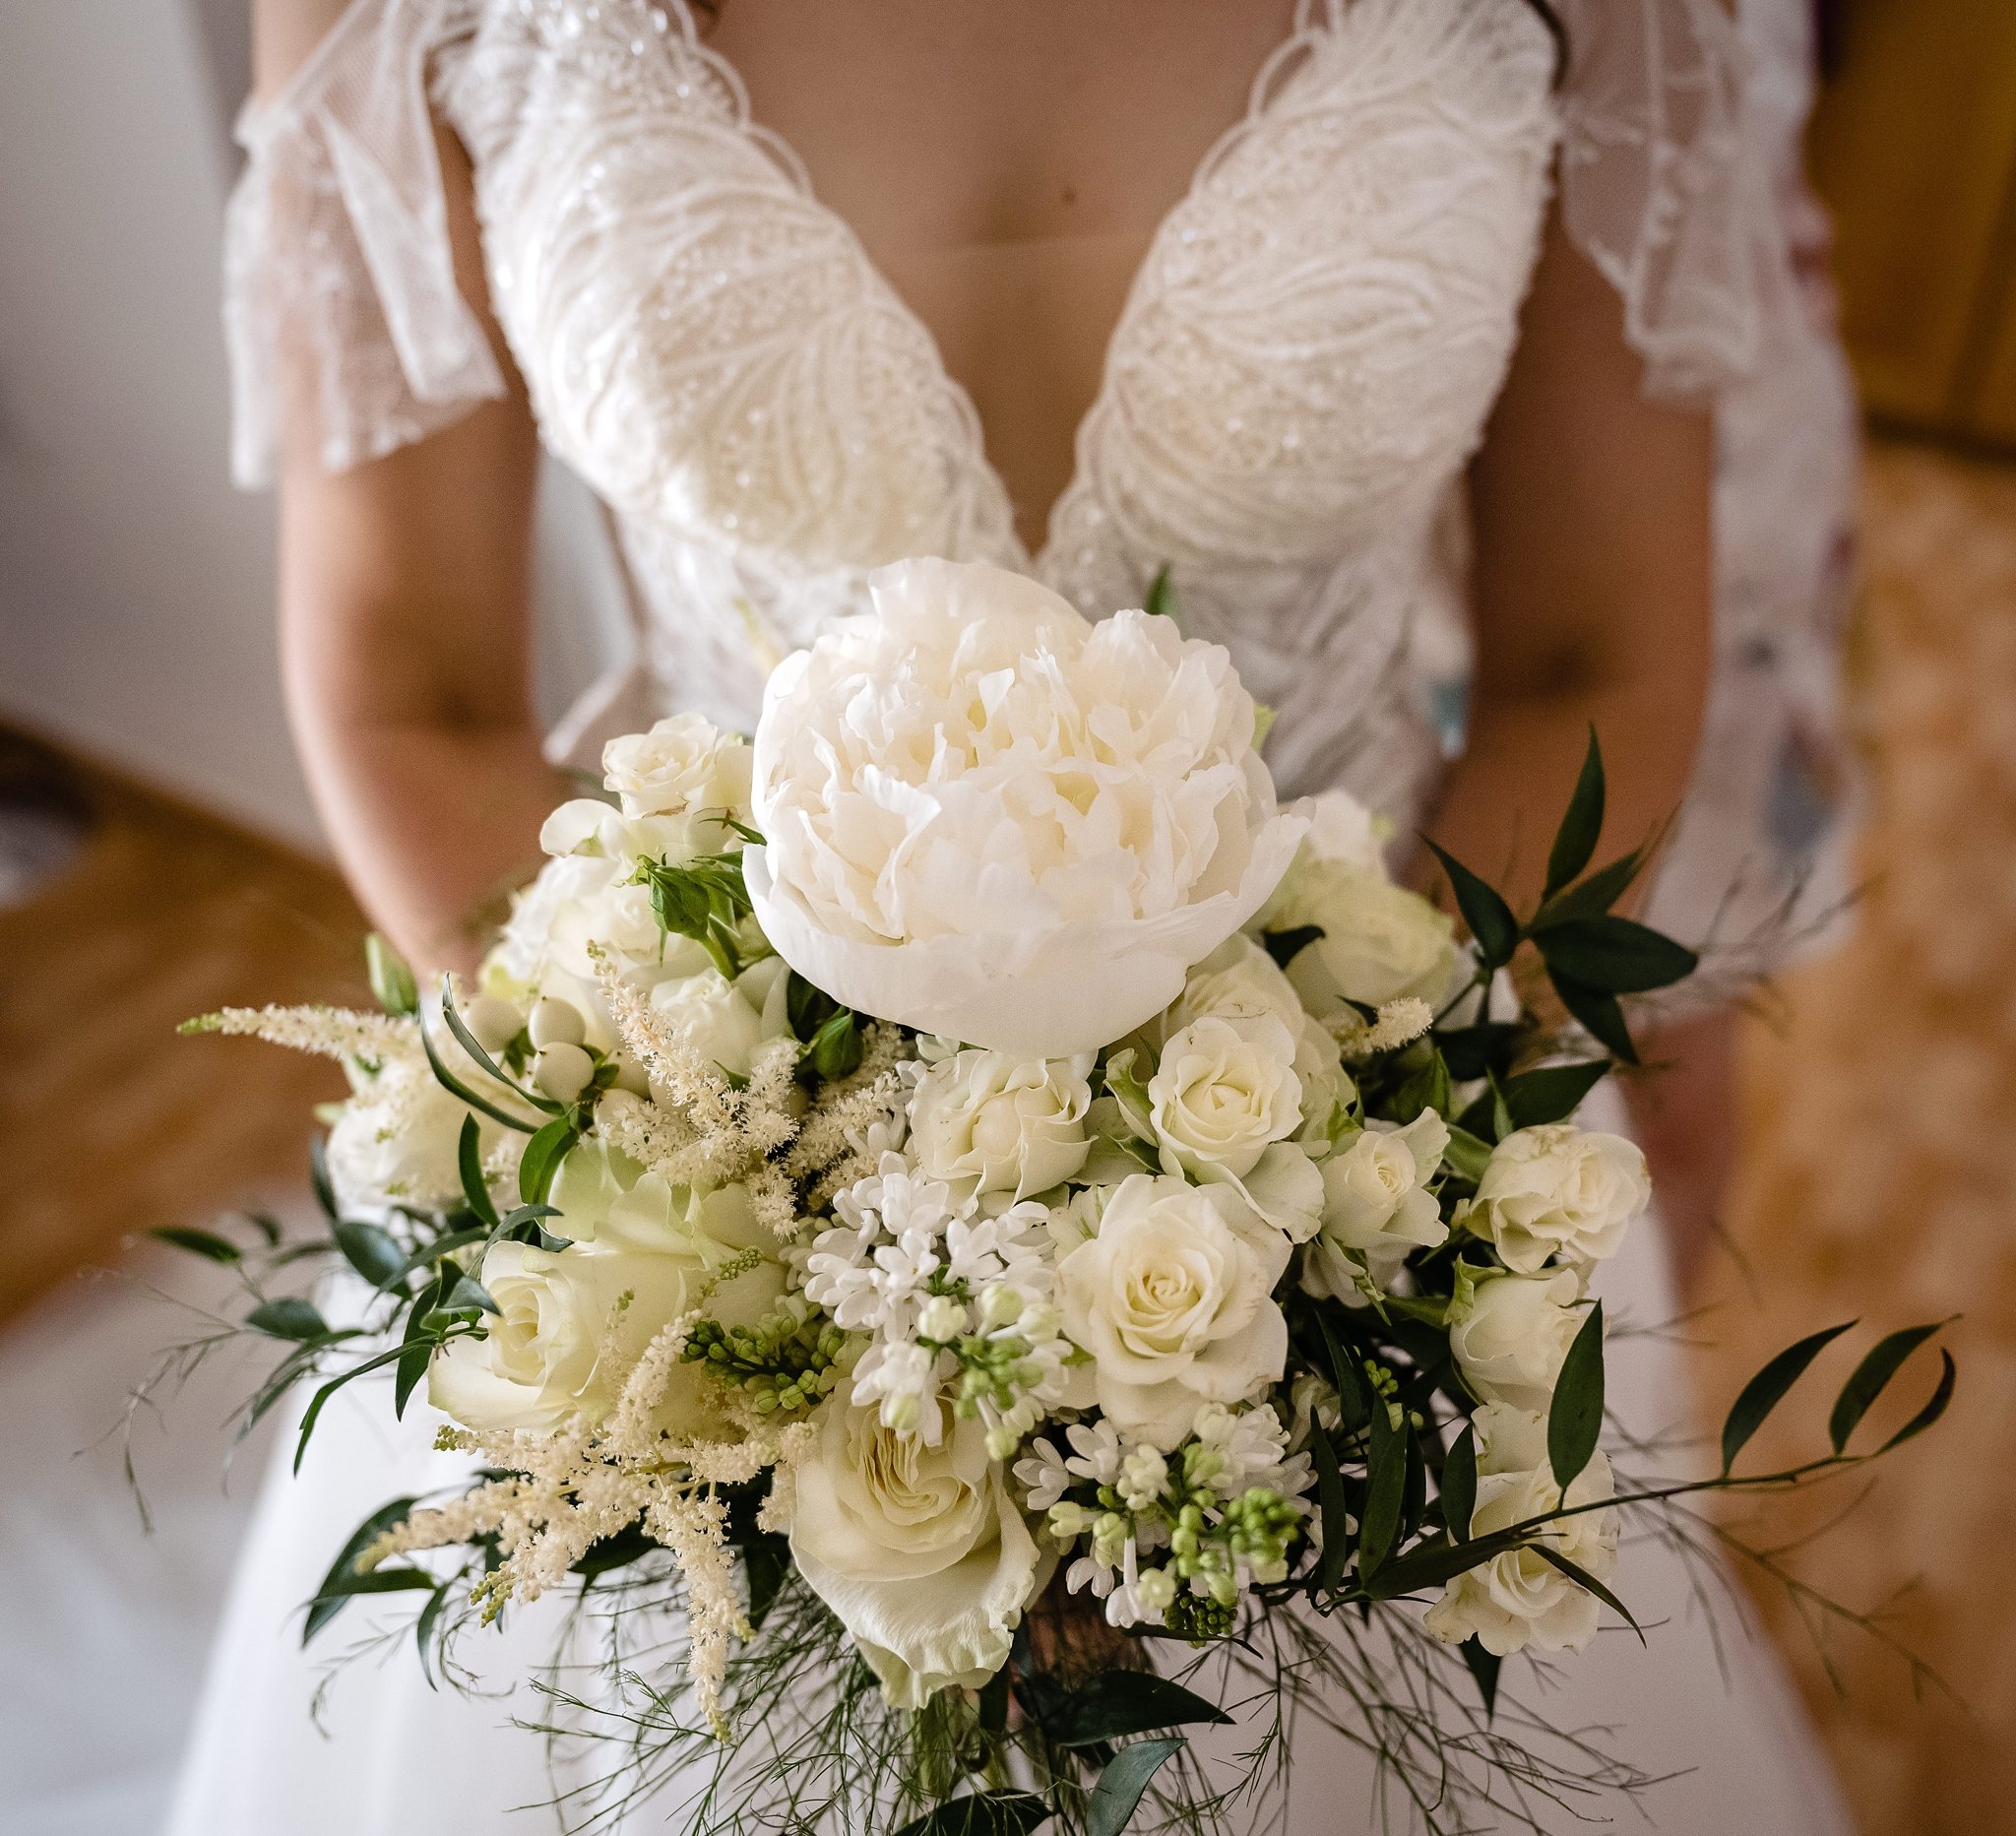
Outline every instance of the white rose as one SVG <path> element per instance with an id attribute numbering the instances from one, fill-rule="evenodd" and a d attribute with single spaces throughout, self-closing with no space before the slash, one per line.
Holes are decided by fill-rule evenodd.
<path id="1" fill-rule="evenodd" d="M 1112 1191 L 1098 1222 L 1098 1234 L 1064 1256 L 1058 1267 L 1059 1300 L 1067 1335 L 1093 1357 L 1098 1404 L 1117 1425 L 1166 1451 L 1190 1431 L 1199 1404 L 1244 1402 L 1281 1377 L 1288 1348 L 1286 1320 L 1270 1296 L 1291 1254 L 1289 1241 L 1228 1185 L 1192 1186 L 1175 1178 L 1138 1173 Z"/>
<path id="2" fill-rule="evenodd" d="M 910 1103 L 911 1146 L 919 1169 L 926 1175 L 968 1193 L 1010 1193 L 1017 1199 L 1057 1186 L 1081 1171 L 1091 1147 L 1085 1124 L 1091 1101 L 1092 1054 L 1057 1060 L 1023 1058 L 973 1048 L 939 1061 L 924 1072 Z"/>
<path id="3" fill-rule="evenodd" d="M 429 1369 L 429 1397 L 434 1406 L 469 1427 L 549 1432 L 572 1416 L 598 1422 L 615 1405 L 629 1367 L 663 1326 L 704 1299 L 708 1315 L 731 1325 L 751 1325 L 782 1298 L 785 1272 L 773 1257 L 726 1281 L 718 1280 L 721 1267 L 748 1250 L 775 1251 L 775 1239 L 757 1223 L 745 1189 L 733 1185 L 708 1193 L 672 1186 L 614 1152 L 584 1144 L 567 1157 L 551 1196 L 562 1216 L 546 1221 L 553 1234 L 573 1238 L 574 1247 L 551 1253 L 519 1243 L 493 1244 L 484 1257 L 479 1276 L 502 1315 L 486 1318 L 486 1337 L 454 1340 L 435 1355 Z M 718 1423 L 702 1367 L 677 1365 L 659 1410 L 660 1425 L 681 1436 L 714 1432 Z"/>
<path id="4" fill-rule="evenodd" d="M 1374 1007 L 1398 998 L 1420 998 L 1438 1011 L 1458 990 L 1470 972 L 1467 954 L 1457 942 L 1452 920 L 1419 895 L 1347 862 L 1309 858 L 1298 861 L 1263 915 L 1266 929 L 1284 931 L 1314 925 L 1324 933 L 1295 954 L 1287 965 L 1287 976 L 1309 1010 L 1330 1013 L 1349 1001 Z"/>
<path id="5" fill-rule="evenodd" d="M 795 1467 L 789 1542 L 798 1570 L 847 1627 L 895 1707 L 916 1709 L 943 1687 L 979 1687 L 1005 1664 L 1023 1611 L 1048 1578 L 1055 1556 L 1039 1548 L 1007 1490 L 1001 1467 L 986 1456 L 984 1425 L 975 1419 L 951 1422 L 936 1443 L 884 1426 L 876 1410 L 834 1401 L 827 1405 L 817 1453 Z"/>
<path id="6" fill-rule="evenodd" d="M 1581 1651 L 1599 1629 L 1597 1598 L 1531 1549 L 1500 1555 L 1453 1580 L 1423 1619 L 1430 1632 L 1453 1644 L 1475 1635 L 1488 1652 L 1502 1658 L 1531 1645 L 1541 1651 Z M 1481 1407 L 1474 1419 L 1480 1441 L 1478 1488 L 1469 1535 L 1480 1538 L 1562 1507 L 1592 1504 L 1615 1495 L 1607 1458 L 1599 1451 L 1563 1495 L 1553 1481 L 1546 1450 L 1545 1416 L 1500 1404 Z M 1543 1532 L 1548 1548 L 1599 1581 L 1607 1581 L 1616 1568 L 1617 1529 L 1612 1511 L 1592 1510 L 1562 1519 Z"/>
<path id="7" fill-rule="evenodd" d="M 620 736 L 607 741 L 602 756 L 605 786 L 621 797 L 623 810 L 630 817 L 717 810 L 740 817 L 748 810 L 753 754 L 738 735 L 725 735 L 698 714 L 684 713 L 660 720 L 648 732 Z"/>
<path id="8" fill-rule="evenodd" d="M 1537 1271 L 1552 1256 L 1582 1263 L 1614 1255 L 1628 1228 L 1649 1206 L 1652 1188 L 1641 1149 L 1624 1137 L 1581 1130 L 1569 1123 L 1553 1123 L 1518 1130 L 1495 1146 L 1475 1197 L 1458 1208 L 1456 1224 L 1492 1242 L 1507 1267 L 1524 1272 Z"/>
<path id="9" fill-rule="evenodd" d="M 1287 1029 L 1270 1014 L 1237 1021 L 1210 1016 L 1181 1029 L 1164 1047 L 1158 1069 L 1148 1084 L 1149 1115 L 1167 1172 L 1183 1171 L 1198 1179 L 1240 1178 L 1253 1170 L 1269 1146 L 1295 1133 L 1301 1124 L 1301 1085 L 1293 1069 L 1294 1042 Z"/>
<path id="10" fill-rule="evenodd" d="M 764 933 L 802 976 L 853 1008 L 1017 1056 L 1066 1057 L 1104 1046 L 1139 1027 L 1178 995 L 1185 973 L 1254 914 L 1290 861 L 1303 825 L 1277 812 L 1271 780 L 1253 749 L 1254 708 L 1221 648 L 1183 639 L 1168 620 L 1127 611 L 1093 626 L 1062 599 L 1027 578 L 991 566 L 915 559 L 871 575 L 875 613 L 846 620 L 771 674 L 755 740 L 755 811 L 767 845 L 746 852 L 746 878 Z"/>
<path id="11" fill-rule="evenodd" d="M 1308 1292 L 1357 1304 L 1363 1300 L 1354 1277 L 1362 1268 L 1382 1291 L 1389 1290 L 1400 1266 L 1415 1248 L 1433 1248 L 1448 1237 L 1437 1200 L 1428 1187 L 1449 1142 L 1448 1125 L 1436 1111 L 1425 1108 L 1414 1122 L 1403 1125 L 1375 1119 L 1321 1165 L 1325 1201 L 1320 1235 L 1311 1242 L 1302 1282 Z"/>
<path id="12" fill-rule="evenodd" d="M 326 1147 L 328 1170 L 339 1201 L 346 1211 L 360 1211 L 398 1202 L 427 1209 L 458 1204 L 463 1196 L 458 1154 L 463 1121 L 472 1112 L 440 1085 L 425 1065 L 390 1067 L 348 1103 L 330 1132 Z"/>
<path id="13" fill-rule="evenodd" d="M 1304 816 L 1309 826 L 1302 853 L 1312 859 L 1336 861 L 1380 878 L 1388 878 L 1383 850 L 1392 833 L 1391 823 L 1374 815 L 1348 792 L 1335 789 L 1295 801 L 1292 812 Z"/>
<path id="14" fill-rule="evenodd" d="M 1550 1401 L 1563 1360 L 1582 1324 L 1580 1277 L 1571 1270 L 1558 1270 L 1533 1275 L 1491 1275 L 1478 1282 L 1468 1310 L 1452 1321 L 1449 1334 L 1451 1351 L 1466 1381 L 1479 1396 L 1544 1411 Z"/>
<path id="15" fill-rule="evenodd" d="M 1143 1042 L 1156 1053 L 1172 1035 L 1204 1017 L 1243 1020 L 1271 1015 L 1285 1026 L 1294 1039 L 1294 1071 L 1302 1083 L 1304 1119 L 1317 1124 L 1328 1120 L 1330 1102 L 1350 1103 L 1354 1086 L 1342 1068 L 1337 1041 L 1305 1008 L 1292 983 L 1264 948 L 1242 933 L 1233 935 L 1190 971 L 1181 996 L 1143 1032 Z M 1320 1094 L 1327 1102 L 1311 1101 Z"/>
<path id="16" fill-rule="evenodd" d="M 663 1029 L 705 1063 L 716 1065 L 735 1076 L 747 1076 L 760 1046 L 790 1032 L 787 1001 L 788 967 L 778 958 L 767 958 L 751 966 L 731 982 L 711 965 L 697 974 L 659 982 L 651 992 L 651 1005 Z"/>

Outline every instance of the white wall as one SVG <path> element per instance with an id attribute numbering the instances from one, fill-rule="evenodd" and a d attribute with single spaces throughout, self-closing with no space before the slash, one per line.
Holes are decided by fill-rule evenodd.
<path id="1" fill-rule="evenodd" d="M 273 617 L 272 503 L 233 492 L 226 476 L 227 382 L 217 308 L 220 220 L 229 174 L 221 121 L 236 98 L 220 95 L 197 16 L 176 0 L 0 0 L 0 712 L 269 832 L 312 844 L 316 826 L 281 713 Z"/>

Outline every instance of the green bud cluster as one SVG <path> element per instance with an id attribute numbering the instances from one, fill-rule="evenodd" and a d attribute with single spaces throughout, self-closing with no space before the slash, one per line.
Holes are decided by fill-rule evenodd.
<path id="1" fill-rule="evenodd" d="M 967 1334 L 949 1345 L 961 1368 L 954 1410 L 962 1419 L 976 1417 L 983 1399 L 1004 1413 L 1013 1408 L 1023 1392 L 1041 1380 L 1042 1368 L 1030 1359 L 1031 1344 L 1016 1333 L 997 1338 Z"/>
<path id="2" fill-rule="evenodd" d="M 839 1377 L 839 1362 L 846 1346 L 846 1335 L 831 1322 L 817 1322 L 801 1309 L 787 1304 L 749 1326 L 728 1327 L 716 1320 L 701 1320 L 689 1332 L 681 1355 L 686 1362 L 703 1362 L 724 1383 L 743 1390 L 751 1406 L 760 1414 L 808 1410 L 834 1389 Z"/>
<path id="3" fill-rule="evenodd" d="M 1169 1631 L 1195 1644 L 1203 1644 L 1228 1636 L 1233 1628 L 1236 1616 L 1234 1608 L 1212 1599 L 1201 1599 L 1191 1594 L 1179 1594 L 1165 1611 L 1165 1623 Z"/>

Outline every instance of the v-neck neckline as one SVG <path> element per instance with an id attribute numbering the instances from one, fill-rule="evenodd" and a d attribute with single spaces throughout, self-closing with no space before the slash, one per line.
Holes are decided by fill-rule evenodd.
<path id="1" fill-rule="evenodd" d="M 759 122 L 750 106 L 747 87 L 735 65 L 702 38 L 688 0 L 657 0 L 674 18 L 689 49 L 711 68 L 733 97 L 736 123 L 778 164 L 808 205 L 842 236 L 896 317 L 928 354 L 935 377 L 966 428 L 969 464 L 1007 508 L 1005 536 L 1018 571 L 1047 579 L 1057 541 L 1059 511 L 1086 483 L 1086 438 L 1111 398 L 1116 364 L 1131 325 L 1153 285 L 1163 245 L 1217 172 L 1228 151 L 1265 124 L 1272 107 L 1321 33 L 1336 23 L 1336 0 L 1297 0 L 1292 27 L 1255 71 L 1245 109 L 1207 150 L 1179 194 L 1155 224 L 1127 285 L 1118 314 L 1101 352 L 1099 385 L 1071 432 L 1072 459 L 1062 487 L 1041 516 L 1042 539 L 1033 551 L 1016 526 L 1011 493 L 989 451 L 985 427 L 970 391 L 950 372 L 938 336 L 869 253 L 850 221 L 819 194 L 800 156 L 784 136 Z"/>

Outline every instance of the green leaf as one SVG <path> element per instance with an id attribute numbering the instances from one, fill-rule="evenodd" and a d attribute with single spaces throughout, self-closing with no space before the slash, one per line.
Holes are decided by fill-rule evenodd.
<path id="1" fill-rule="evenodd" d="M 1365 1500 L 1359 1528 L 1359 1572 L 1366 1575 L 1376 1570 L 1392 1552 L 1399 1530 L 1407 1471 L 1406 1431 L 1393 1427 L 1386 1399 L 1377 1393 L 1371 1397 L 1367 1415 L 1368 1440 Z"/>
<path id="2" fill-rule="evenodd" d="M 1485 1649 L 1474 1634 L 1462 1642 L 1459 1651 L 1478 1685 L 1488 1720 L 1494 1713 L 1497 1688 L 1502 1660 Z"/>
<path id="3" fill-rule="evenodd" d="M 1277 965 L 1285 970 L 1303 949 L 1322 938 L 1326 934 L 1322 926 L 1309 924 L 1284 930 L 1263 932 L 1261 942 Z"/>
<path id="4" fill-rule="evenodd" d="M 1650 927 L 1615 915 L 1568 919 L 1536 932 L 1534 938 L 1552 975 L 1563 976 L 1586 987 L 1608 994 L 1643 992 L 1670 985 L 1692 974 L 1699 964 L 1697 954 Z"/>
<path id="5" fill-rule="evenodd" d="M 1595 851 L 1604 820 L 1606 790 L 1602 752 L 1594 725 L 1590 725 L 1588 745 L 1578 781 L 1554 838 L 1549 854 L 1544 897 L 1550 897 L 1573 880 L 1585 869 Z"/>
<path id="6" fill-rule="evenodd" d="M 1328 1313 L 1319 1308 L 1316 1314 L 1330 1363 L 1333 1381 L 1339 1395 L 1343 1426 L 1348 1432 L 1354 1430 L 1365 1422 L 1369 1406 L 1364 1378 L 1359 1368 L 1348 1353 L 1339 1337 Z"/>
<path id="7" fill-rule="evenodd" d="M 464 1272 L 458 1275 L 444 1299 L 439 1304 L 443 1311 L 473 1309 L 501 1316 L 501 1310 L 491 1295 L 477 1280 Z"/>
<path id="8" fill-rule="evenodd" d="M 1483 1022 L 1468 1027 L 1437 1030 L 1433 1036 L 1453 1078 L 1465 1082 L 1506 1071 L 1525 1028 L 1514 1022 Z"/>
<path id="9" fill-rule="evenodd" d="M 543 1205 L 562 1161 L 578 1142 L 580 1135 L 572 1117 L 562 1115 L 540 1127 L 526 1145 L 520 1164 L 519 1182 L 522 1199 L 529 1205 Z"/>
<path id="10" fill-rule="evenodd" d="M 458 1162 L 461 1184 L 469 1210 L 490 1231 L 498 1230 L 500 1221 L 488 1191 L 481 1165 L 480 1129 L 474 1114 L 464 1117 L 459 1137 Z"/>
<path id="11" fill-rule="evenodd" d="M 856 1017 L 850 1009 L 839 1008 L 817 1031 L 807 1048 L 806 1057 L 816 1073 L 828 1081 L 840 1081 L 858 1068 L 862 1058 L 863 1045 Z"/>
<path id="12" fill-rule="evenodd" d="M 1142 609 L 1151 615 L 1175 618 L 1170 565 L 1166 562 L 1158 571 L 1145 595 Z"/>
<path id="13" fill-rule="evenodd" d="M 1592 1305 L 1561 1365 L 1549 1411 L 1547 1429 L 1548 1456 L 1554 1478 L 1564 1494 L 1594 1455 L 1601 1432 L 1605 1402 L 1604 1317 L 1601 1299 Z"/>
<path id="14" fill-rule="evenodd" d="M 1931 1426 L 1943 1415 L 1953 1395 L 1957 1377 L 1956 1365 L 1951 1353 L 1942 1348 L 1940 1353 L 1943 1368 L 1940 1380 L 1932 1396 L 1915 1417 L 1884 1443 L 1878 1452 L 1887 1453 Z"/>
<path id="15" fill-rule="evenodd" d="M 322 1385 L 314 1394 L 301 1422 L 292 1469 L 297 1475 L 314 1427 L 324 1407 L 335 1392 L 353 1379 L 399 1359 L 405 1348 L 393 1348 L 349 1368 Z"/>
<path id="16" fill-rule="evenodd" d="M 566 1106 L 521 1086 L 475 1038 L 463 1020 L 454 996 L 452 978 L 443 976 L 441 997 L 443 1018 L 453 1036 L 482 1071 L 513 1096 L 541 1111 L 550 1114 L 558 1114 Z"/>
<path id="17" fill-rule="evenodd" d="M 1483 967 L 1493 970 L 1509 962 L 1520 940 L 1521 928 L 1504 897 L 1424 835 L 1420 837 L 1448 873 L 1457 905 L 1479 948 Z"/>
<path id="18" fill-rule="evenodd" d="M 1318 1507 L 1323 1534 L 1323 1547 L 1314 1584 L 1321 1591 L 1333 1591 L 1341 1584 L 1350 1553 L 1349 1508 L 1337 1456 L 1324 1428 L 1312 1421 L 1310 1427 L 1310 1454 L 1315 1476 Z"/>
<path id="19" fill-rule="evenodd" d="M 350 1596 L 340 1589 L 345 1581 L 355 1574 L 354 1563 L 357 1556 L 386 1531 L 405 1521 L 416 1500 L 411 1496 L 395 1499 L 367 1517 L 351 1534 L 319 1585 L 310 1606 L 302 1639 L 304 1647 L 335 1615 Z"/>
<path id="20" fill-rule="evenodd" d="M 1615 1595 L 1583 1568 L 1551 1548 L 1544 1541 L 1537 1541 L 1532 1546 L 1536 1553 L 1620 1615 L 1639 1637 L 1642 1645 L 1647 1643 L 1643 1630 L 1629 1611 Z"/>
<path id="21" fill-rule="evenodd" d="M 1750 1378 L 1727 1415 L 1721 1436 L 1724 1474 L 1730 1473 L 1739 1452 L 1823 1349 L 1858 1323 L 1854 1319 L 1810 1335 L 1778 1353 Z"/>
<path id="22" fill-rule="evenodd" d="M 793 1035 L 801 1044 L 810 1044 L 820 1028 L 838 1009 L 839 1003 L 795 971 L 789 971 L 787 986 L 787 1016 Z"/>
<path id="23" fill-rule="evenodd" d="M 283 1225 L 270 1214 L 263 1212 L 244 1212 L 239 1215 L 256 1228 L 270 1247 L 278 1247 L 284 1234 Z"/>
<path id="24" fill-rule="evenodd" d="M 1444 1458 L 1440 1479 L 1440 1504 L 1444 1525 L 1453 1544 L 1469 1539 L 1477 1489 L 1477 1459 L 1475 1434 L 1472 1425 L 1467 1423 Z"/>
<path id="25" fill-rule="evenodd" d="M 1086 1807 L 1086 1836 L 1122 1836 L 1156 1771 L 1188 1743 L 1183 1736 L 1169 1736 L 1134 1742 L 1122 1747 L 1102 1769 Z"/>
<path id="26" fill-rule="evenodd" d="M 333 1235 L 341 1252 L 356 1271 L 376 1288 L 384 1289 L 393 1286 L 406 1273 L 406 1256 L 398 1242 L 381 1227 L 365 1221 L 346 1220 L 337 1222 L 333 1228 Z"/>
<path id="27" fill-rule="evenodd" d="M 430 1340 L 418 1339 L 403 1345 L 397 1363 L 395 1386 L 395 1419 L 401 1419 L 413 1391 L 428 1372 L 434 1348 Z"/>
<path id="28" fill-rule="evenodd" d="M 311 1186 L 319 1207 L 328 1219 L 334 1222 L 339 1218 L 340 1212 L 327 1163 L 326 1140 L 319 1135 L 310 1140 L 310 1163 Z"/>
<path id="29" fill-rule="evenodd" d="M 1590 988 L 1555 971 L 1549 962 L 1548 975 L 1557 994 L 1569 1012 L 1598 1042 L 1625 1063 L 1635 1065 L 1640 1061 L 1620 1006 L 1613 994 Z"/>
<path id="30" fill-rule="evenodd" d="M 1016 1792 L 988 1792 L 953 1800 L 902 1827 L 895 1836 L 1027 1836 L 1050 1818 L 1051 1811 L 1042 1799 L 1032 1794 Z"/>
<path id="31" fill-rule="evenodd" d="M 536 1132 L 536 1125 L 477 1095 L 447 1069 L 423 1020 L 418 1024 L 421 1040 L 432 1072 L 443 1088 L 472 1108 L 518 1131 L 529 1135 Z M 526 1102 L 540 1109 L 549 1109 L 555 1106 L 520 1092 Z M 460 1028 L 460 1019 L 450 1019 L 451 1029 Z M 452 1011 L 444 1004 L 444 1014 Z"/>
<path id="32" fill-rule="evenodd" d="M 1155 1729 L 1199 1722 L 1228 1725 L 1233 1719 L 1216 1704 L 1153 1673 L 1110 1669 L 1045 1706 L 1042 1718 L 1043 1731 L 1055 1744 L 1080 1748 Z"/>
<path id="33" fill-rule="evenodd" d="M 1835 1453 L 1843 1452 L 1857 1425 L 1910 1355 L 1948 1322 L 1938 1322 L 1893 1332 L 1878 1342 L 1862 1360 L 1842 1389 L 1829 1419 L 1830 1439 Z"/>
<path id="34" fill-rule="evenodd" d="M 1539 1068 L 1511 1079 L 1501 1088 L 1505 1108 L 1515 1130 L 1569 1119 L 1587 1096 L 1611 1068 L 1608 1059 Z"/>
<path id="35" fill-rule="evenodd" d="M 364 945 L 369 982 L 373 992 L 386 1012 L 396 1017 L 413 1016 L 419 1011 L 417 984 L 410 967 L 385 937 L 374 931 L 367 934 Z"/>
<path id="36" fill-rule="evenodd" d="M 790 1571 L 788 1545 L 783 1537 L 760 1533 L 743 1546 L 742 1553 L 749 1598 L 747 1616 L 752 1630 L 759 1628 L 773 1606 Z"/>
<path id="37" fill-rule="evenodd" d="M 283 1297 L 262 1302 L 247 1315 L 246 1325 L 269 1336 L 291 1341 L 306 1341 L 323 1338 L 331 1330 L 319 1310 L 310 1300 L 295 1297 Z"/>
<path id="38" fill-rule="evenodd" d="M 415 1624 L 415 1637 L 422 1673 L 431 1688 L 436 1687 L 432 1660 L 432 1639 L 435 1626 L 447 1602 L 449 1590 L 448 1583 L 437 1585 L 434 1595 L 417 1618 Z"/>
<path id="39" fill-rule="evenodd" d="M 1381 1601 L 1446 1585 L 1451 1579 L 1533 1541 L 1531 1532 L 1507 1529 L 1458 1544 L 1436 1542 L 1419 1547 L 1391 1561 L 1375 1575 L 1361 1579 L 1360 1590 L 1366 1599 Z"/>
<path id="40" fill-rule="evenodd" d="M 218 1263 L 234 1264 L 242 1261 L 242 1252 L 237 1246 L 219 1235 L 205 1230 L 176 1226 L 164 1226 L 150 1230 L 147 1235 L 165 1243 Z"/>
<path id="41" fill-rule="evenodd" d="M 1637 876 L 1644 864 L 1644 850 L 1638 850 L 1617 858 L 1574 886 L 1560 892 L 1543 904 L 1528 928 L 1535 936 L 1543 929 L 1571 919 L 1595 917 L 1606 913 Z"/>
<path id="42" fill-rule="evenodd" d="M 1480 1180 L 1491 1157 L 1492 1145 L 1460 1125 L 1452 1125 L 1449 1131 L 1449 1142 L 1444 1157 L 1450 1167 L 1461 1176 L 1474 1184 Z"/>

